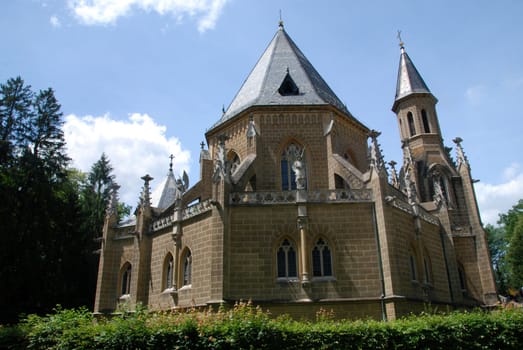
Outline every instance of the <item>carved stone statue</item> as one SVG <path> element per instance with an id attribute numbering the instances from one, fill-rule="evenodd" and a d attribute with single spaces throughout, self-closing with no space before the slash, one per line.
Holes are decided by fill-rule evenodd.
<path id="1" fill-rule="evenodd" d="M 302 154 L 298 154 L 298 155 L 294 161 L 292 167 L 293 172 L 294 170 L 296 181 L 296 185 L 297 189 L 305 189 L 306 179 L 305 175 L 305 171 L 303 162 L 302 158 L 303 152 L 302 150 Z"/>

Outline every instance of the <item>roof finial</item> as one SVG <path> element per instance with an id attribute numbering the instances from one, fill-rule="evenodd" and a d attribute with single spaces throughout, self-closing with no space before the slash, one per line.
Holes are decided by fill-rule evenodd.
<path id="1" fill-rule="evenodd" d="M 399 41 L 399 45 L 401 49 L 404 49 L 404 43 L 401 38 L 401 30 L 398 30 L 397 33 L 397 37 Z"/>
<path id="2" fill-rule="evenodd" d="M 279 13 L 279 28 L 283 29 L 284 26 L 282 18 L 282 12 L 280 8 Z"/>
<path id="3" fill-rule="evenodd" d="M 169 171 L 172 172 L 173 168 L 173 159 L 175 158 L 173 154 L 171 154 L 169 158 L 170 158 Z"/>

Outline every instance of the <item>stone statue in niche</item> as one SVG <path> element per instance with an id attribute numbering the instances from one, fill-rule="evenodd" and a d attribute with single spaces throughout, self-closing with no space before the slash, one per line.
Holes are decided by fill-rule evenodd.
<path id="1" fill-rule="evenodd" d="M 297 154 L 292 166 L 292 170 L 294 171 L 296 180 L 296 187 L 298 190 L 303 189 L 305 189 L 306 180 L 305 173 L 305 169 L 303 161 L 303 156 L 304 150 L 303 148 L 302 152 Z"/>

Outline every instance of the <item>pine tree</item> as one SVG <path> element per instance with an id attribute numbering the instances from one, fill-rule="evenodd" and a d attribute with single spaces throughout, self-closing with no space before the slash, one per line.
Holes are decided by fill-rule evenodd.
<path id="1" fill-rule="evenodd" d="M 16 153 L 27 144 L 27 129 L 33 113 L 32 107 L 33 93 L 30 86 L 26 86 L 21 78 L 10 78 L 5 84 L 0 84 L 0 166 L 5 167 L 16 157 Z"/>
<path id="2" fill-rule="evenodd" d="M 82 272 L 82 241 L 78 200 L 78 194 L 66 175 L 67 159 L 61 117 L 60 107 L 51 89 L 44 90 L 35 95 L 21 78 L 15 78 L 0 86 L 0 132 L 2 152 L 0 158 L 0 240 L 0 307 L 2 318 L 11 320 L 21 312 L 47 312 L 58 303 L 74 306 L 71 297 L 82 293 L 76 282 L 82 276 L 71 272 L 71 267 L 77 268 L 77 274 Z"/>
<path id="3" fill-rule="evenodd" d="M 100 159 L 92 165 L 91 169 L 87 176 L 87 180 L 84 188 L 82 197 L 83 201 L 83 210 L 86 215 L 85 228 L 93 239 L 98 237 L 102 234 L 102 230 L 104 221 L 105 210 L 109 202 L 111 194 L 111 188 L 115 177 L 112 173 L 113 169 L 105 153 L 102 153 Z"/>

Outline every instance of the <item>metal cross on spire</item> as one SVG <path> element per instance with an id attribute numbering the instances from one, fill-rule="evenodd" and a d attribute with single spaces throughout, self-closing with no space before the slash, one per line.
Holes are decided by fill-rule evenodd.
<path id="1" fill-rule="evenodd" d="M 399 41 L 399 45 L 402 49 L 404 46 L 404 42 L 402 41 L 401 34 L 401 30 L 398 30 L 397 33 L 397 37 Z"/>
<path id="2" fill-rule="evenodd" d="M 169 171 L 172 171 L 173 169 L 173 159 L 176 157 L 172 154 L 168 157 L 170 158 Z"/>

